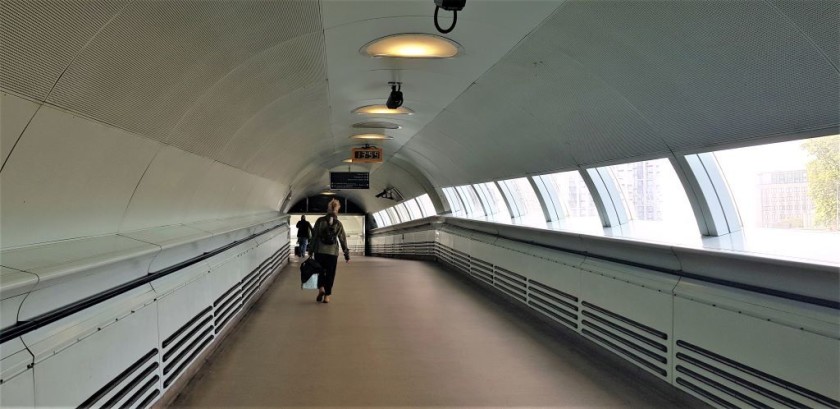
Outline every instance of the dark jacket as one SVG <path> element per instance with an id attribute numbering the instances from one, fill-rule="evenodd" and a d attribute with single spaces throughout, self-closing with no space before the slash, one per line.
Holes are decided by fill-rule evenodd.
<path id="1" fill-rule="evenodd" d="M 304 220 L 297 221 L 296 228 L 298 229 L 297 233 L 297 237 L 312 238 L 312 226 L 309 222 Z"/>
<path id="2" fill-rule="evenodd" d="M 339 243 L 345 256 L 349 256 L 349 249 L 347 245 L 345 232 L 341 223 L 336 215 L 328 214 L 317 219 L 313 230 L 313 236 L 308 245 L 308 249 L 311 254 L 319 253 L 339 256 Z M 331 229 L 336 238 L 335 243 L 331 244 L 325 243 L 320 239 L 329 235 L 328 229 Z"/>

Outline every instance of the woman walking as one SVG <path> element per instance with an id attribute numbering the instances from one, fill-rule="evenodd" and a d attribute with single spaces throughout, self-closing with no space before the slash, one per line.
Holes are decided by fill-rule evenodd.
<path id="1" fill-rule="evenodd" d="M 343 226 L 337 216 L 340 209 L 340 202 L 334 199 L 329 202 L 327 214 L 317 219 L 313 228 L 313 235 L 308 247 L 309 252 L 314 255 L 315 260 L 324 268 L 325 273 L 318 277 L 319 293 L 315 301 L 329 303 L 335 278 L 340 243 L 346 263 L 350 260 L 349 251 Z"/>

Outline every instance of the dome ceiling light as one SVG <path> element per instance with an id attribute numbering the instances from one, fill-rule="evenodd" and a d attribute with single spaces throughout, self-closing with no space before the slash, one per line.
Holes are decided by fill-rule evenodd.
<path id="1" fill-rule="evenodd" d="M 404 58 L 448 58 L 455 57 L 463 49 L 458 43 L 438 35 L 414 33 L 407 33 L 405 34 L 396 34 L 380 38 L 369 43 L 362 47 L 360 52 L 371 57 Z"/>
<path id="2" fill-rule="evenodd" d="M 350 136 L 350 139 L 371 140 L 391 140 L 395 139 L 391 136 L 388 136 L 383 134 L 369 133 L 363 134 L 355 134 Z"/>
<path id="3" fill-rule="evenodd" d="M 362 128 L 383 129 L 389 129 L 394 130 L 403 128 L 399 125 L 394 123 L 388 122 L 382 122 L 375 121 L 371 122 L 362 122 L 356 123 L 351 126 L 354 128 Z"/>
<path id="4" fill-rule="evenodd" d="M 413 115 L 414 111 L 406 107 L 402 106 L 396 109 L 391 109 L 387 108 L 384 104 L 377 104 L 373 105 L 368 105 L 356 108 L 351 112 L 357 114 L 380 115 Z"/>

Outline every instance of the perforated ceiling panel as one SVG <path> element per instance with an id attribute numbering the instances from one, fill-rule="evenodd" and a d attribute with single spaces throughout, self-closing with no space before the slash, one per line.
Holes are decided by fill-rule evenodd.
<path id="1" fill-rule="evenodd" d="M 318 2 L 304 1 L 224 1 L 139 1 L 131 4 L 93 39 L 59 81 L 48 101 L 108 123 L 166 142 L 170 133 L 185 118 L 173 141 L 187 150 L 206 155 L 219 145 L 218 134 L 204 135 L 183 133 L 207 131 L 195 123 L 220 112 L 215 106 L 202 113 L 192 110 L 205 110 L 214 102 L 228 105 L 232 112 L 226 118 L 247 116 L 237 104 L 243 103 L 252 110 L 273 91 L 282 92 L 284 85 L 259 83 L 245 85 L 247 81 L 275 79 L 292 81 L 288 89 L 324 72 L 323 61 L 317 61 L 323 45 L 318 46 L 318 38 L 308 39 L 317 46 L 309 50 L 297 37 L 321 31 Z M 233 90 L 238 86 L 248 91 L 262 86 L 269 89 L 251 99 Z M 283 64 L 276 59 L 277 50 L 292 51 L 285 58 L 304 62 Z M 267 76 L 266 71 L 273 64 L 273 68 L 286 68 L 294 71 Z M 207 101 L 214 95 L 234 98 L 226 101 Z M 285 48 L 280 44 L 296 40 L 298 45 Z M 308 68 L 310 73 L 298 72 Z"/>
<path id="2" fill-rule="evenodd" d="M 838 8 L 821 2 L 782 5 L 793 10 L 790 18 L 769 3 L 760 1 L 673 1 L 669 2 L 569 1 L 409 141 L 402 153 L 419 163 L 427 163 L 429 157 L 443 163 L 452 162 L 459 165 L 428 168 L 437 186 L 459 184 L 506 176 L 517 176 L 665 155 L 672 151 L 712 150 L 718 147 L 780 135 L 794 135 L 816 129 L 836 128 L 840 122 L 840 75 L 825 56 L 836 43 Z M 835 42 L 829 47 L 828 32 L 833 30 Z"/>
<path id="3" fill-rule="evenodd" d="M 3 20 L 0 24 L 0 87 L 43 101 L 61 74 L 94 33 L 128 3 L 127 1 L 69 1 L 51 2 L 18 0 L 3 0 L 0 4 L 0 16 Z"/>
<path id="4" fill-rule="evenodd" d="M 322 33 L 318 32 L 297 37 L 257 54 L 233 70 L 204 93 L 181 119 L 172 132 L 166 139 L 168 143 L 203 156 L 217 157 L 218 153 L 239 129 L 274 101 L 306 87 L 323 85 L 325 76 Z M 273 112 L 289 121 L 295 119 L 282 112 Z M 231 162 L 242 163 L 238 158 L 233 158 Z M 300 104 L 304 102 L 291 100 L 292 104 Z M 323 110 L 323 103 L 318 108 Z"/>
<path id="5" fill-rule="evenodd" d="M 807 35 L 825 54 L 832 62 L 836 68 L 840 67 L 840 2 L 835 0 L 811 0 L 807 1 L 795 0 L 772 0 L 771 2 Z"/>

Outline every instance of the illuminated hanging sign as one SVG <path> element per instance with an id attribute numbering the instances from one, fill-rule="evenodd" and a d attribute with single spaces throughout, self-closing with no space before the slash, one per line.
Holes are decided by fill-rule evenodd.
<path id="1" fill-rule="evenodd" d="M 352 153 L 351 157 L 353 163 L 383 163 L 383 152 L 382 148 L 370 147 L 366 147 L 364 148 L 352 148 Z"/>

